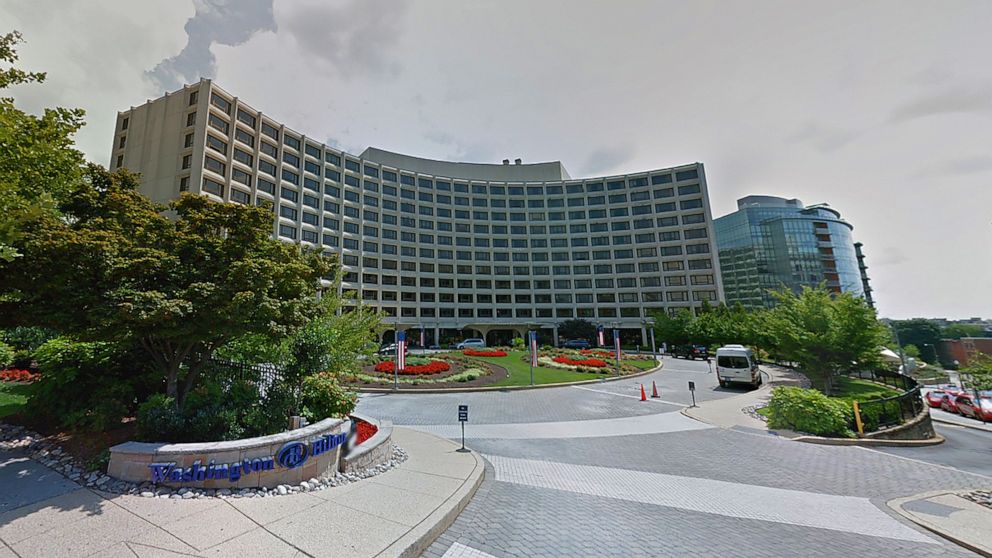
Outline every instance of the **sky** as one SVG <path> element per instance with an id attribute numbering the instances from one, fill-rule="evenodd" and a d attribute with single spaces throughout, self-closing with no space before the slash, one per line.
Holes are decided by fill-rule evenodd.
<path id="1" fill-rule="evenodd" d="M 854 237 L 863 243 L 879 313 L 886 318 L 992 316 L 992 32 L 992 1 L 660 1 L 430 0 L 11 0 L 0 5 L 0 21 L 24 34 L 20 67 L 49 72 L 46 84 L 12 88 L 18 106 L 35 113 L 53 105 L 85 108 L 89 124 L 78 134 L 78 145 L 92 161 L 108 164 L 116 112 L 205 77 L 294 129 L 356 154 L 369 145 L 422 157 L 474 162 L 561 160 L 574 178 L 634 172 L 694 162 L 704 162 L 714 216 L 733 212 L 738 198 L 755 193 L 800 198 L 805 204 L 828 203 L 854 226 Z"/>

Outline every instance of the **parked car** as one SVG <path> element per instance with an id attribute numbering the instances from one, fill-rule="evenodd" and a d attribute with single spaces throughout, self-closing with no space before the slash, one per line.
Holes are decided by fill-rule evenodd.
<path id="1" fill-rule="evenodd" d="M 727 345 L 716 349 L 716 371 L 718 380 L 721 387 L 727 387 L 734 383 L 746 383 L 756 388 L 763 382 L 760 371 L 752 350 L 741 345 Z"/>
<path id="2" fill-rule="evenodd" d="M 935 389 L 930 391 L 923 397 L 928 406 L 932 408 L 937 408 L 941 407 L 941 404 L 946 392 L 943 390 Z"/>
<path id="3" fill-rule="evenodd" d="M 982 397 L 976 397 L 971 394 L 961 394 L 956 397 L 955 401 L 955 405 L 959 413 L 963 416 L 985 421 L 992 421 L 992 398 Z"/>
<path id="4" fill-rule="evenodd" d="M 381 346 L 377 353 L 378 355 L 383 356 L 392 356 L 396 354 L 397 348 L 396 343 L 389 343 Z M 409 345 L 405 346 L 404 354 L 409 354 Z"/>
<path id="5" fill-rule="evenodd" d="M 708 358 L 708 350 L 706 346 L 702 345 L 678 345 L 673 348 L 672 353 L 673 357 L 680 358 L 678 357 L 694 360 L 697 358 L 702 359 Z"/>
<path id="6" fill-rule="evenodd" d="M 472 349 L 485 348 L 486 346 L 485 340 L 481 338 L 470 338 L 464 340 L 456 345 L 456 349 L 460 350 L 465 349 Z"/>
<path id="7" fill-rule="evenodd" d="M 575 349 L 580 350 L 589 349 L 591 345 L 588 340 L 582 339 L 573 339 L 564 342 L 560 347 L 567 349 Z"/>
<path id="8" fill-rule="evenodd" d="M 940 407 L 943 411 L 954 413 L 958 413 L 959 411 L 957 407 L 956 399 L 959 393 L 947 391 L 942 398 Z"/>

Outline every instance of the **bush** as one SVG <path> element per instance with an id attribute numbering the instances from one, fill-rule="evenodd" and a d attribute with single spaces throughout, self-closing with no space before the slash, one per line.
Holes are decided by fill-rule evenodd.
<path id="1" fill-rule="evenodd" d="M 342 386 L 336 374 L 329 372 L 322 372 L 306 377 L 303 382 L 302 393 L 302 415 L 310 421 L 314 422 L 331 417 L 345 417 L 353 411 L 357 402 L 357 395 Z"/>
<path id="2" fill-rule="evenodd" d="M 853 437 L 850 426 L 853 421 L 853 410 L 847 402 L 828 398 L 818 390 L 789 387 L 778 387 L 773 390 L 772 398 L 768 406 L 769 417 L 768 426 L 774 429 L 781 428 L 818 435 L 828 436 Z"/>
<path id="3" fill-rule="evenodd" d="M 513 350 L 523 350 L 526 344 L 525 340 L 521 337 L 514 337 L 511 342 L 511 346 Z"/>
<path id="4" fill-rule="evenodd" d="M 10 366 L 14 363 L 15 356 L 15 352 L 14 348 L 7 344 L 0 341 L 0 369 L 6 368 Z"/>
<path id="5" fill-rule="evenodd" d="M 161 388 L 161 377 L 150 372 L 139 352 L 128 346 L 110 343 L 80 343 L 67 338 L 56 338 L 45 342 L 34 353 L 42 376 L 33 386 L 26 410 L 29 415 L 72 429 L 106 430 L 120 425 L 123 418 L 131 415 L 136 409 L 137 403 Z"/>

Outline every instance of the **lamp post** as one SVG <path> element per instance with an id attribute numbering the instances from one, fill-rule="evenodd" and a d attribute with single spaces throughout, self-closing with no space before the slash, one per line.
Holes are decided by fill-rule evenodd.
<path id="1" fill-rule="evenodd" d="M 420 331 L 419 343 L 421 347 L 421 354 L 422 356 L 426 355 L 426 338 L 424 325 L 422 322 L 417 325 Z"/>
<path id="2" fill-rule="evenodd" d="M 645 324 L 649 330 L 652 352 L 652 357 L 657 361 L 656 347 L 654 331 L 655 318 L 651 317 L 647 317 L 644 321 L 644 325 Z"/>
<path id="3" fill-rule="evenodd" d="M 614 341 L 614 346 L 616 361 L 616 371 L 618 378 L 621 374 L 620 366 L 621 356 L 620 324 L 621 322 L 616 321 L 612 322 Z"/>
<path id="4" fill-rule="evenodd" d="M 535 385 L 535 374 L 534 370 L 537 365 L 538 356 L 537 335 L 537 330 L 541 324 L 537 323 L 528 323 L 528 346 L 531 353 L 529 361 L 530 361 L 530 385 Z"/>

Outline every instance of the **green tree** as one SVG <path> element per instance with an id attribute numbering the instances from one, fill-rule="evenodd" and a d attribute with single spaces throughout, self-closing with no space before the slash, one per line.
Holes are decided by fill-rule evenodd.
<path id="1" fill-rule="evenodd" d="M 558 327 L 559 337 L 567 340 L 576 339 L 583 339 L 592 342 L 596 335 L 596 326 L 587 320 L 579 319 L 572 319 L 562 322 Z"/>
<path id="2" fill-rule="evenodd" d="M 804 287 L 798 295 L 785 288 L 775 293 L 779 305 L 768 312 L 765 324 L 778 352 L 788 360 L 796 362 L 803 371 L 822 386 L 825 394 L 832 394 L 834 376 L 857 368 L 871 368 L 879 364 L 879 351 L 889 336 L 887 328 L 878 322 L 874 311 L 862 298 L 846 293 L 833 295 L 825 289 Z"/>
<path id="3" fill-rule="evenodd" d="M 73 135 L 83 124 L 83 110 L 55 108 L 45 110 L 42 116 L 35 116 L 18 109 L 11 97 L 2 97 L 0 101 L 0 261 L 10 261 L 19 255 L 13 244 L 20 235 L 23 224 L 44 214 L 54 213 L 58 204 L 80 180 L 83 173 L 84 159 L 82 153 L 73 148 Z M 45 73 L 26 72 L 13 66 L 18 58 L 15 46 L 22 42 L 22 35 L 15 31 L 0 37 L 0 62 L 12 65 L 0 71 L 0 89 L 5 89 L 13 85 L 44 82 Z"/>
<path id="4" fill-rule="evenodd" d="M 0 303 L 0 319 L 11 325 L 39 325 L 65 332 L 81 340 L 130 342 L 140 345 L 165 380 L 166 394 L 182 406 L 188 393 L 200 383 L 200 372 L 215 350 L 251 332 L 276 339 L 289 336 L 317 313 L 316 295 L 322 276 L 329 274 L 332 264 L 319 255 L 270 238 L 272 217 L 270 208 L 218 203 L 199 195 L 185 194 L 169 205 L 176 218 L 164 217 L 163 209 L 137 192 L 137 176 L 123 170 L 113 173 L 92 165 L 61 207 L 65 219 L 42 215 L 24 225 L 22 237 L 14 244 L 25 256 L 20 265 L 0 264 L 0 291 L 8 294 Z"/>
<path id="5" fill-rule="evenodd" d="M 919 359 L 921 355 L 920 349 L 916 346 L 912 344 L 908 344 L 903 346 L 903 351 L 906 357 Z"/>
<path id="6" fill-rule="evenodd" d="M 992 390 L 992 356 L 981 353 L 975 353 L 974 356 L 969 358 L 969 364 L 961 372 L 965 387 L 969 389 L 984 390 Z"/>
<path id="7" fill-rule="evenodd" d="M 963 337 L 988 337 L 984 327 L 978 325 L 968 324 L 950 324 L 941 331 L 941 338 L 948 339 L 960 339 Z"/>
<path id="8" fill-rule="evenodd" d="M 655 321 L 654 327 L 656 339 L 658 343 L 666 343 L 669 347 L 689 343 L 691 336 L 690 328 L 694 320 L 692 313 L 686 309 L 680 309 L 676 313 L 672 314 L 660 311 L 653 314 Z"/>
<path id="9" fill-rule="evenodd" d="M 915 345 L 918 349 L 927 345 L 937 346 L 942 335 L 939 327 L 934 323 L 929 320 L 921 318 L 914 319 L 894 321 L 890 324 L 898 334 L 899 341 L 904 347 L 907 345 Z"/>

